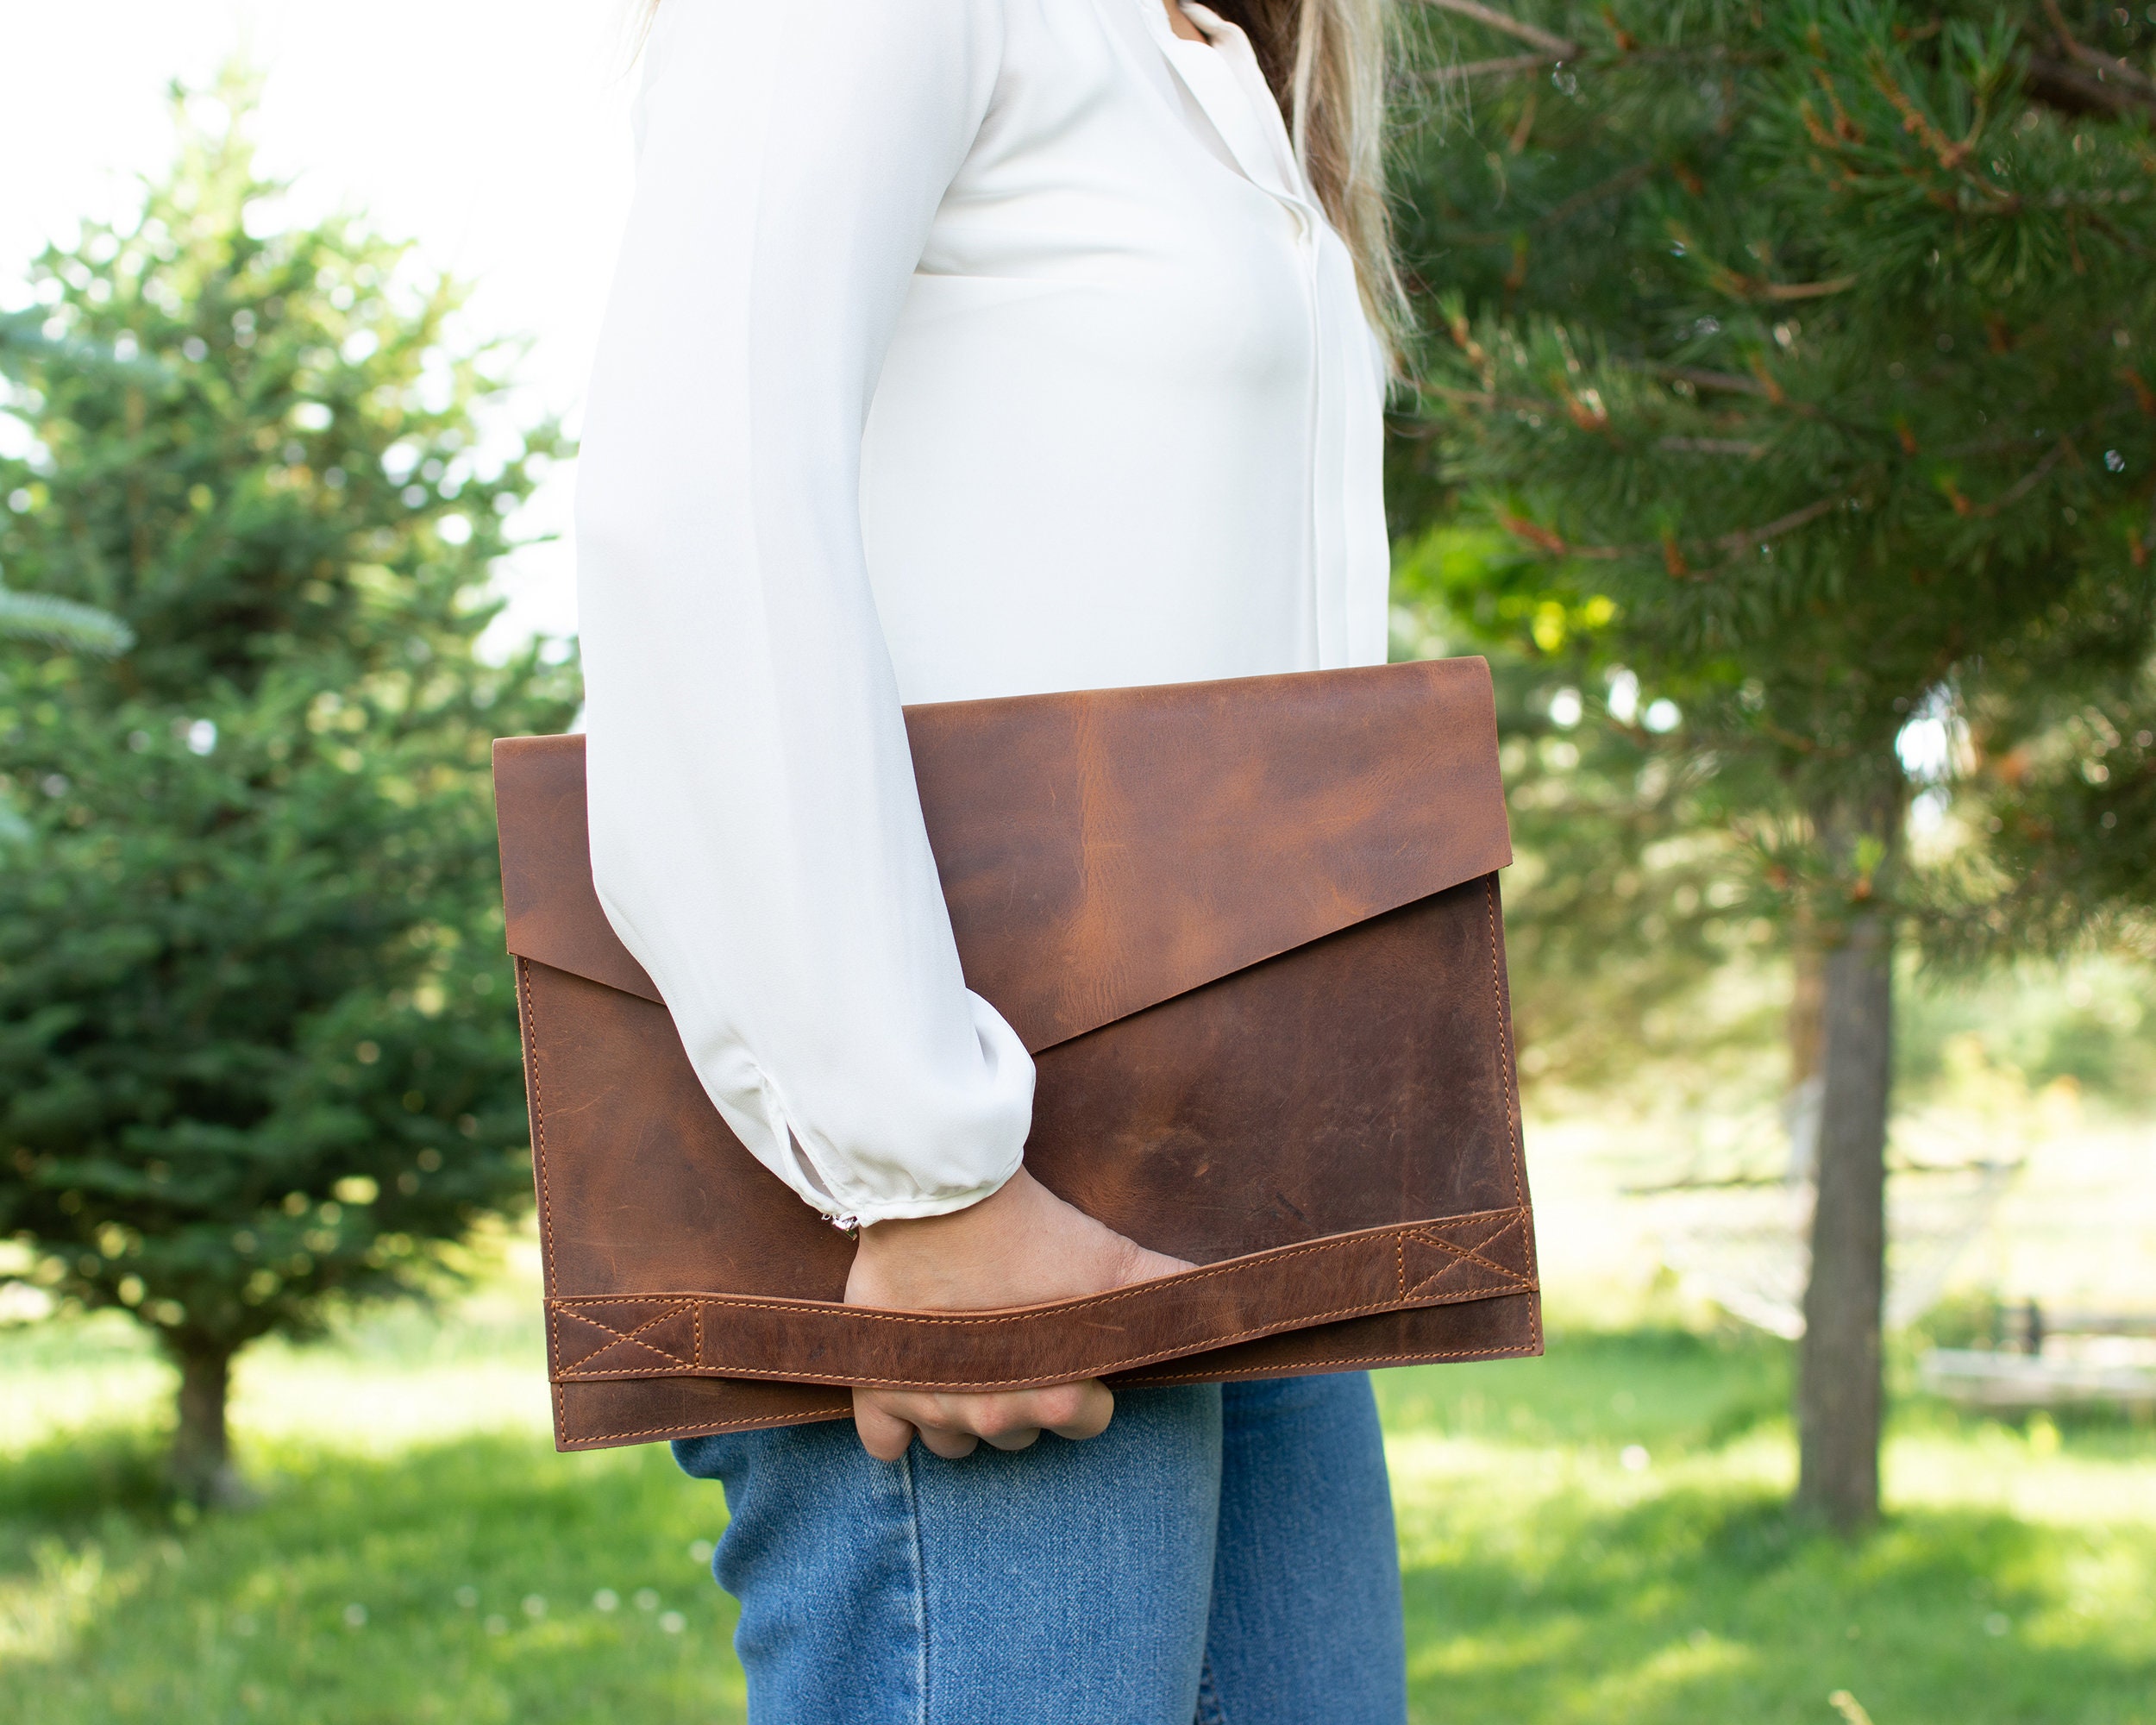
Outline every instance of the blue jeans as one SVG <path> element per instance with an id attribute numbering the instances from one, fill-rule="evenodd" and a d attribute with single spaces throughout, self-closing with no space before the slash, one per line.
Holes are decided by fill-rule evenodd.
<path id="1" fill-rule="evenodd" d="M 674 1446 L 686 1471 L 724 1482 L 731 1518 L 713 1563 L 718 1580 L 742 1603 L 736 1646 L 747 1672 L 751 1725 L 1401 1725 L 1406 1716 L 1403 1633 L 1396 1547 L 1381 1435 L 1366 1375 L 1124 1391 L 1107 1432 L 1083 1443 L 1044 1435 L 1031 1449 L 942 1460 L 917 1443 L 896 1465 L 868 1458 L 848 1421 L 699 1439 Z"/>

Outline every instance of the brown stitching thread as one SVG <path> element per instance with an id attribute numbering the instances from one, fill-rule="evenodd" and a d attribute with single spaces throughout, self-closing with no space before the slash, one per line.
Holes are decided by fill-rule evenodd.
<path id="1" fill-rule="evenodd" d="M 1516 1289 L 1531 1285 L 1524 1277 L 1468 1254 L 1456 1256 L 1439 1268 L 1420 1279 L 1413 1286 L 1416 1291 L 1425 1289 L 1455 1270 L 1468 1267 L 1480 1269 L 1500 1278 L 1507 1286 Z"/>
<path id="2" fill-rule="evenodd" d="M 1375 1230 L 1361 1235 L 1334 1237 L 1255 1260 L 1241 1260 L 1168 1278 L 1187 1287 L 1204 1279 L 1241 1273 L 1258 1264 L 1268 1265 L 1315 1252 L 1381 1245 L 1383 1234 L 1397 1230 Z M 1039 1308 L 1001 1316 L 954 1314 L 948 1317 L 844 1308 L 862 1320 L 936 1326 L 998 1324 L 1031 1321 L 1043 1314 Z M 1158 1281 L 1051 1307 L 1056 1315 L 1061 1315 L 1139 1296 Z M 738 1311 L 760 1310 L 794 1311 L 803 1305 L 832 1306 L 835 1302 L 757 1302 L 724 1295 L 697 1295 L 708 1303 Z M 561 1295 L 558 1303 L 612 1303 L 671 1295 Z"/>
<path id="3" fill-rule="evenodd" d="M 701 1307 L 705 1304 L 725 1306 L 730 1310 L 765 1310 L 792 1311 L 808 1302 L 784 1305 L 768 1302 L 738 1302 L 721 1296 L 702 1295 L 693 1298 L 698 1329 L 698 1364 L 694 1367 L 683 1367 L 676 1358 L 647 1344 L 638 1344 L 674 1364 L 674 1373 L 642 1371 L 578 1372 L 575 1366 L 562 1368 L 565 1373 L 575 1373 L 574 1381 L 588 1382 L 665 1377 L 702 1370 L 724 1376 L 727 1367 L 704 1365 L 700 1331 Z M 1242 1339 L 1389 1309 L 1398 1309 L 1407 1297 L 1403 1292 L 1399 1300 L 1344 1308 L 1335 1312 L 1298 1318 L 1290 1324 L 1256 1327 L 1209 1339 L 1203 1346 L 1207 1349 L 1228 1345 Z M 913 1315 L 856 1310 L 850 1314 L 861 1318 L 921 1326 L 978 1326 L 1025 1321 L 1039 1314 L 1018 1314 L 993 1318 L 954 1314 L 949 1317 Z M 1404 1289 L 1404 1250 L 1401 1241 L 1412 1233 L 1429 1244 L 1469 1257 L 1476 1257 L 1470 1251 L 1420 1233 L 1420 1230 L 1433 1224 L 1407 1224 L 1392 1230 L 1396 1255 L 1396 1273 Z M 551 1308 L 624 1303 L 677 1296 L 663 1295 L 598 1295 L 570 1296 L 548 1302 Z M 1276 1262 L 1318 1251 L 1337 1250 L 1371 1241 L 1367 1233 L 1359 1239 L 1345 1238 L 1318 1242 L 1257 1261 L 1262 1263 Z M 1146 1291 L 1141 1285 L 1057 1308 L 1059 1312 L 1075 1312 L 1133 1296 Z M 1044 1376 L 1030 1379 L 981 1381 L 986 1385 L 1006 1389 L 1073 1381 L 1062 1376 Z M 1515 1284 L 1514 1291 L 1534 1292 L 1535 1283 L 1478 1258 L 1478 1261 Z M 1187 1275 L 1190 1283 L 1253 1267 L 1247 1259 L 1240 1264 L 1229 1264 Z M 1470 1290 L 1439 1300 L 1423 1302 L 1424 1307 L 1466 1302 L 1491 1295 L 1490 1290 Z M 1099 1375 L 1144 1363 L 1149 1357 L 1143 1355 L 1094 1367 L 1086 1376 Z M 1517 1213 L 1479 1212 L 1479 1217 L 1503 1217 L 1500 1233 L 1520 1220 Z M 682 1308 L 678 1303 L 649 1322 L 655 1323 Z M 1463 1217 L 1440 1219 L 1441 1222 L 1454 1223 L 1479 1219 L 1476 1214 Z M 936 1387 L 956 1392 L 968 1386 L 941 1384 Z M 584 1358 L 588 1360 L 606 1351 L 604 1347 Z M 611 1332 L 624 1339 L 634 1339 L 616 1330 Z M 611 1330 L 610 1326 L 594 1323 L 594 1327 Z M 584 1322 L 594 1322 L 574 1313 Z M 793 1381 L 818 1381 L 811 1377 Z"/>
<path id="4" fill-rule="evenodd" d="M 684 1361 L 674 1354 L 638 1339 L 645 1331 L 687 1309 L 700 1327 L 700 1308 L 693 1304 L 675 1304 L 626 1333 L 611 1326 L 576 1313 L 579 1321 L 605 1332 L 615 1339 L 600 1345 L 577 1362 L 561 1368 L 565 1372 L 575 1372 L 591 1360 L 625 1342 L 655 1353 L 678 1366 L 693 1370 L 701 1358 Z"/>
<path id="5" fill-rule="evenodd" d="M 611 1326 L 598 1322 L 580 1314 L 571 1313 L 582 1323 L 606 1333 L 612 1339 L 603 1342 L 574 1362 L 561 1364 L 556 1368 L 562 1374 L 576 1372 L 590 1361 L 606 1352 L 618 1342 L 628 1339 L 624 1334 Z M 557 1343 L 555 1352 L 558 1359 L 561 1351 L 558 1345 L 558 1308 L 549 1308 L 550 1333 Z"/>
<path id="6" fill-rule="evenodd" d="M 1430 1224 L 1415 1230 L 1411 1237 L 1434 1248 L 1453 1254 L 1453 1261 L 1415 1284 L 1415 1292 L 1421 1292 L 1462 1262 L 1470 1262 L 1501 1277 L 1515 1288 L 1530 1284 L 1520 1274 L 1482 1257 L 1478 1251 L 1447 1240 L 1428 1231 Z M 1517 1219 L 1507 1222 L 1484 1241 L 1485 1245 L 1516 1225 Z M 1404 1239 L 1402 1245 L 1402 1298 L 1407 1297 L 1404 1273 Z"/>
<path id="7" fill-rule="evenodd" d="M 934 1384 L 937 1389 L 952 1393 L 1046 1386 L 1071 1382 L 1081 1382 L 1163 1357 L 1158 1353 L 1137 1355 L 1064 1374 L 1045 1374 L 1029 1379 L 977 1381 Z M 1208 1349 L 1246 1339 L 1350 1317 L 1399 1309 L 1393 1301 L 1385 1301 L 1315 1314 L 1281 1327 L 1262 1326 L 1209 1339 L 1204 1346 Z M 851 1381 L 812 1377 L 802 1381 Z M 727 1367 L 715 1368 L 724 1375 Z"/>
<path id="8" fill-rule="evenodd" d="M 1520 1219 L 1517 1214 L 1510 1214 L 1509 1219 L 1483 1237 L 1478 1245 L 1470 1246 L 1445 1238 L 1434 1231 L 1445 1224 L 1426 1223 L 1415 1225 L 1413 1237 L 1425 1242 L 1476 1259 L 1507 1274 L 1515 1273 L 1482 1256 L 1483 1251 L 1518 1226 Z"/>
<path id="9" fill-rule="evenodd" d="M 1445 1240 L 1424 1230 L 1419 1230 L 1411 1236 L 1426 1244 L 1452 1252 L 1509 1280 L 1520 1283 L 1530 1279 L 1522 1274 L 1482 1256 L 1479 1251 Z M 1516 1223 L 1509 1222 L 1483 1242 L 1485 1246 L 1510 1229 Z"/>
<path id="10" fill-rule="evenodd" d="M 1456 1256 L 1447 1259 L 1438 1269 L 1420 1279 L 1413 1286 L 1413 1293 L 1419 1295 L 1430 1290 L 1433 1286 L 1455 1270 L 1467 1266 L 1468 1259 Z M 1403 1289 L 1402 1300 L 1408 1296 Z"/>
<path id="11" fill-rule="evenodd" d="M 1470 1267 L 1470 1260 L 1456 1258 L 1420 1280 L 1403 1299 L 1422 1295 L 1456 1270 Z M 1476 1294 L 1494 1296 L 1505 1292 L 1523 1291 L 1523 1284 L 1519 1278 L 1505 1272 L 1498 1272 L 1502 1277 L 1502 1287 L 1493 1287 L 1486 1283 L 1463 1291 L 1463 1297 Z"/>
<path id="12" fill-rule="evenodd" d="M 1134 1283 L 1122 1289 L 1048 1308 L 1056 1317 L 1133 1299 L 1160 1281 L 1176 1281 L 1185 1288 L 1215 1276 L 1228 1276 L 1311 1254 L 1379 1243 L 1366 1236 L 1323 1240 L 1270 1258 L 1224 1264 L 1217 1270 L 1184 1270 L 1180 1276 L 1162 1276 L 1154 1283 Z M 944 1319 L 908 1311 L 875 1311 L 873 1307 L 838 1307 L 851 1315 L 882 1324 L 928 1324 L 934 1327 L 952 1324 L 1030 1324 L 1044 1315 L 1044 1309 L 1014 1311 L 1003 1318 L 992 1318 L 987 1314 L 954 1314 Z M 699 1301 L 731 1311 L 797 1311 L 802 1307 L 835 1307 L 833 1301 L 794 1301 L 783 1306 L 771 1301 L 743 1301 L 730 1294 L 699 1294 Z M 672 1294 L 561 1294 L 555 1305 L 625 1305 L 632 1301 L 663 1301 Z"/>
<path id="13" fill-rule="evenodd" d="M 550 1201 L 546 1174 L 543 1114 L 539 1084 L 535 1007 L 530 983 L 529 962 L 519 956 L 517 963 L 519 992 L 523 995 L 525 1061 L 532 1116 L 535 1167 L 538 1176 L 539 1199 L 545 1245 L 544 1262 L 548 1282 L 551 1282 L 553 1251 Z"/>
<path id="14" fill-rule="evenodd" d="M 774 1422 L 753 1416 L 722 1421 L 697 1422 L 629 1432 L 596 1433 L 568 1440 L 578 1445 L 587 1445 L 642 1437 L 655 1437 L 678 1432 L 708 1433 L 724 1428 L 747 1426 L 778 1426 L 812 1423 L 822 1419 L 847 1416 L 852 1412 L 850 1403 L 833 1408 L 821 1408 L 805 1416 Z"/>
<path id="15" fill-rule="evenodd" d="M 1415 1292 L 1419 1294 L 1426 1290 L 1444 1276 L 1460 1266 L 1463 1260 L 1455 1258 L 1446 1260 L 1438 1270 L 1421 1278 L 1415 1285 Z M 1404 1300 L 1407 1297 L 1407 1290 L 1403 1283 L 1400 1297 Z M 1404 1247 L 1402 1256 L 1404 1261 Z"/>
<path id="16" fill-rule="evenodd" d="M 1515 1190 L 1515 1208 L 1526 1208 L 1526 1201 L 1520 1164 L 1521 1130 L 1512 1063 L 1507 1057 L 1506 1028 L 1507 1021 L 1501 962 L 1494 874 L 1485 876 L 1486 908 L 1489 923 L 1494 995 L 1496 1009 L 1496 1050 L 1499 1070 L 1507 1109 L 1507 1124 L 1513 1141 L 1513 1170 Z"/>
<path id="17" fill-rule="evenodd" d="M 1480 1264 L 1494 1272 L 1518 1279 L 1522 1274 L 1485 1257 L 1481 1250 L 1459 1245 L 1425 1230 L 1419 1230 L 1412 1237 L 1425 1244 L 1445 1250 Z M 1509 1224 L 1485 1239 L 1482 1244 L 1486 1247 L 1516 1224 Z"/>
<path id="18" fill-rule="evenodd" d="M 1395 1363 L 1415 1364 L 1489 1356 L 1525 1357 L 1518 1348 L 1501 1347 L 1466 1350 L 1455 1350 L 1432 1353 L 1413 1352 L 1338 1358 L 1322 1356 L 1287 1362 L 1286 1365 L 1337 1367 Z M 1276 1364 L 1231 1374 L 1214 1372 L 1149 1373 L 1133 1387 L 1147 1387 L 1152 1383 L 1184 1381 L 1226 1382 L 1244 1377 L 1264 1377 L 1282 1375 Z"/>
<path id="19" fill-rule="evenodd" d="M 1238 1274 L 1312 1253 L 1368 1246 L 1382 1248 L 1382 1239 L 1389 1233 L 1396 1244 L 1400 1236 L 1431 1224 L 1417 1222 L 1332 1238 L 1261 1257 L 1236 1260 L 1209 1269 L 1187 1272 L 1077 1301 L 1002 1315 L 955 1314 L 948 1315 L 908 1314 L 858 1308 L 837 1308 L 861 1320 L 927 1326 L 978 1326 L 1033 1321 L 1050 1311 L 1058 1317 L 1137 1297 L 1169 1280 L 1183 1287 L 1217 1276 Z M 642 1301 L 691 1298 L 731 1311 L 798 1311 L 804 1307 L 833 1308 L 837 1302 L 783 1302 L 747 1301 L 729 1295 L 663 1293 L 550 1296 L 554 1305 L 563 1308 L 630 1303 Z M 1478 1215 L 1504 1216 L 1517 1221 L 1515 1212 L 1475 1213 L 1466 1217 L 1438 1219 L 1445 1222 L 1463 1221 Z"/>
<path id="20" fill-rule="evenodd" d="M 1048 1374 L 1028 1379 L 990 1380 L 956 1383 L 936 1382 L 935 1388 L 954 1393 L 993 1387 L 1012 1389 L 1081 1381 L 1164 1356 L 1151 1352 L 1062 1374 Z M 1236 1341 L 1354 1316 L 1399 1309 L 1396 1301 L 1386 1300 L 1290 1320 L 1278 1326 L 1260 1326 L 1207 1339 L 1200 1350 L 1229 1345 Z M 608 1371 L 576 1374 L 576 1381 L 671 1375 Z M 782 1381 L 849 1383 L 854 1380 L 805 1373 Z M 739 1374 L 744 1368 L 717 1364 L 707 1369 L 721 1376 Z M 1182 1354 L 1184 1349 L 1171 1349 L 1169 1357 Z M 1431 1303 L 1457 1303 L 1451 1300 Z"/>
<path id="21" fill-rule="evenodd" d="M 579 1314 L 572 1314 L 589 1327 L 603 1330 L 615 1338 L 615 1342 L 604 1344 L 598 1352 L 602 1352 L 619 1342 L 636 1341 L 647 1330 L 686 1310 L 694 1313 L 695 1308 L 691 1304 L 678 1301 L 631 1331 L 624 1332 L 613 1326 Z M 679 1357 L 672 1355 L 651 1344 L 639 1343 L 651 1351 L 679 1361 Z"/>
<path id="22" fill-rule="evenodd" d="M 1399 1301 L 1385 1301 L 1300 1317 L 1277 1325 L 1256 1327 L 1206 1339 L 1196 1347 L 1174 1349 L 1025 1379 L 1000 1379 L 954 1382 L 906 1380 L 893 1387 L 932 1389 L 950 1393 L 997 1391 L 1078 1382 L 1162 1358 L 1184 1357 L 1188 1352 L 1205 1352 L 1245 1339 L 1282 1333 L 1351 1317 L 1405 1309 L 1423 1309 L 1534 1290 L 1530 1288 L 1509 1289 L 1500 1295 L 1489 1289 L 1472 1289 L 1409 1305 Z M 561 1381 L 591 1382 L 628 1379 L 645 1380 L 685 1374 L 686 1367 L 670 1373 L 619 1371 L 580 1373 Z M 774 1381 L 811 1383 L 852 1383 L 857 1380 L 825 1374 L 796 1373 Z M 741 1376 L 755 1369 L 719 1364 L 703 1369 L 716 1376 Z M 889 1384 L 889 1380 L 874 1380 L 878 1384 Z"/>
<path id="23" fill-rule="evenodd" d="M 1518 1348 L 1500 1347 L 1330 1358 L 1319 1357 L 1284 1363 L 1289 1365 L 1344 1366 L 1431 1363 L 1446 1360 L 1497 1356 L 1525 1357 Z M 724 1421 L 698 1422 L 629 1432 L 599 1433 L 571 1441 L 587 1444 L 667 1434 L 678 1432 L 705 1432 L 764 1423 L 754 1416 Z M 1131 1388 L 1186 1381 L 1225 1382 L 1278 1375 L 1276 1364 L 1232 1374 L 1212 1372 L 1149 1373 Z M 818 1409 L 806 1417 L 784 1423 L 812 1423 L 818 1417 L 843 1418 L 852 1412 L 849 1405 Z M 1532 1331 L 1534 1348 L 1542 1346 L 1538 1309 Z M 561 1397 L 561 1385 L 555 1385 L 557 1406 Z"/>
<path id="24" fill-rule="evenodd" d="M 1474 1213 L 1455 1217 L 1432 1219 L 1400 1225 L 1434 1238 L 1445 1230 L 1465 1230 L 1470 1223 L 1493 1223 L 1476 1245 L 1470 1246 L 1448 1238 L 1448 1243 L 1459 1251 L 1482 1251 L 1520 1224 L 1526 1213 L 1519 1208 Z"/>

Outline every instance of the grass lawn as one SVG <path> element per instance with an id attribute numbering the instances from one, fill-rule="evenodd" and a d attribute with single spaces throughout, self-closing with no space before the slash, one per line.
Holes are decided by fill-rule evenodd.
<path id="1" fill-rule="evenodd" d="M 1557 1333 L 1548 1360 L 1382 1374 L 1401 1523 L 1417 1721 L 1837 1724 L 1858 1716 L 1827 1699 L 1843 1690 L 1879 1725 L 2156 1725 L 2156 1437 L 2107 1421 L 2017 1429 L 1905 1404 L 1889 1456 L 1890 1521 L 1855 1546 L 1793 1531 L 1780 1508 L 1791 1471 L 1783 1350 L 1758 1342 L 1654 1332 Z M 18 1725 L 130 1722 L 586 1722 L 598 1725 L 697 1725 L 742 1718 L 742 1678 L 727 1644 L 732 1614 L 704 1569 L 724 1512 L 718 1490 L 680 1477 L 662 1448 L 560 1458 L 546 1444 L 535 1334 L 513 1310 L 437 1329 L 411 1315 L 375 1318 L 332 1346 L 264 1350 L 243 1364 L 235 1416 L 261 1507 L 197 1521 L 172 1514 L 156 1490 L 154 1427 L 166 1378 L 127 1332 L 107 1323 L 0 1339 L 0 1719 Z"/>

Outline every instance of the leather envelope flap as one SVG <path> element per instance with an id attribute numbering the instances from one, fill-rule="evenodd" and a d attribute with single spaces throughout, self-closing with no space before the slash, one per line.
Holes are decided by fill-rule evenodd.
<path id="1" fill-rule="evenodd" d="M 1499 869 L 1511 860 L 1489 669 L 1479 658 L 1219 681 L 916 706 L 906 713 L 919 791 L 968 985 L 994 1005 L 1037 1052 L 1276 955 Z M 580 736 L 498 741 L 494 756 L 510 951 L 655 1001 L 659 993 L 607 924 L 591 882 Z"/>

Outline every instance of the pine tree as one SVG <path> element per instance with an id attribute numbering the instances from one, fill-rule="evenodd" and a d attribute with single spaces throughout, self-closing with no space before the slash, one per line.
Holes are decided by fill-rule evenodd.
<path id="1" fill-rule="evenodd" d="M 536 646 L 490 665 L 474 649 L 491 616 L 489 565 L 509 547 L 504 521 L 562 443 L 551 423 L 509 433 L 485 414 L 504 354 L 457 335 L 458 289 L 351 219 L 281 231 L 243 134 L 250 89 L 228 76 L 229 127 L 183 124 L 179 159 L 129 223 L 85 229 L 34 264 L 46 343 L 16 347 L 11 411 L 34 437 L 27 458 L 0 462 L 0 561 L 26 588 L 111 613 L 134 637 L 122 655 L 0 648 L 0 785 L 21 836 L 0 842 L 0 1230 L 35 1252 L 34 1279 L 67 1302 L 127 1311 L 151 1328 L 180 1371 L 174 1471 L 184 1490 L 213 1498 L 232 1489 L 223 1412 L 232 1356 L 255 1337 L 315 1329 L 334 1302 L 425 1289 L 476 1220 L 529 1195 L 528 1147 L 500 934 L 486 762 L 494 734 L 560 729 L 574 708 L 574 672 Z"/>
<path id="2" fill-rule="evenodd" d="M 0 640 L 31 641 L 98 656 L 110 656 L 133 645 L 133 636 L 120 620 L 92 606 L 46 594 L 22 593 L 7 587 L 0 569 Z M 116 367 L 123 364 L 109 353 L 81 342 L 68 343 L 42 333 L 42 319 L 34 310 L 0 315 L 0 378 L 20 378 L 27 354 L 49 358 L 63 355 L 79 367 Z M 16 835 L 21 823 L 0 811 L 0 830 Z"/>
<path id="3" fill-rule="evenodd" d="M 1667 706 L 1670 763 L 1714 788 L 1710 806 L 1756 856 L 1758 900 L 1819 963 L 1825 1095 L 1800 1389 L 1801 1505 L 1846 1528 L 1876 1515 L 1893 950 L 1904 938 L 1977 954 L 2055 942 L 2145 911 L 2156 894 L 2151 681 L 2156 541 L 2156 11 L 2083 3 L 1900 4 L 1895 0 L 1520 0 L 1507 7 L 1426 0 L 1416 73 L 1435 110 L 1406 145 L 1403 238 L 1432 337 L 1414 360 L 1432 439 L 1403 445 L 1411 475 L 1460 486 L 1467 516 L 1507 535 L 1513 550 L 1486 568 L 1483 614 L 1557 623 L 1514 630 L 1519 649 L 1590 693 L 1619 665 Z M 1918 720 L 1961 754 L 1951 786 L 1928 786 L 1942 762 L 1903 763 Z M 1935 831 L 1914 856 L 1908 819 L 1917 792 Z"/>

